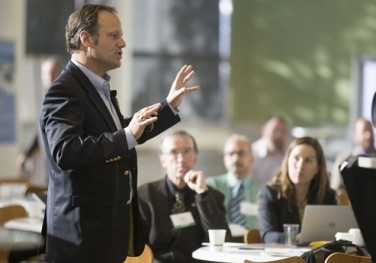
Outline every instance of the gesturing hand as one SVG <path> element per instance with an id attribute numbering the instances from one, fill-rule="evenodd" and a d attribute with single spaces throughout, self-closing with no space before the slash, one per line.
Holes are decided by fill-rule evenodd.
<path id="1" fill-rule="evenodd" d="M 160 103 L 157 103 L 150 106 L 144 108 L 134 114 L 133 117 L 128 126 L 129 128 L 136 140 L 141 136 L 146 126 L 156 121 L 157 120 L 158 110 L 160 109 L 161 105 Z"/>
<path id="2" fill-rule="evenodd" d="M 178 108 L 182 102 L 185 94 L 188 93 L 195 91 L 199 89 L 199 86 L 190 87 L 186 87 L 186 86 L 190 79 L 194 76 L 194 72 L 191 65 L 184 65 L 178 73 L 172 85 L 168 95 L 166 99 L 169 104 L 174 108 Z"/>

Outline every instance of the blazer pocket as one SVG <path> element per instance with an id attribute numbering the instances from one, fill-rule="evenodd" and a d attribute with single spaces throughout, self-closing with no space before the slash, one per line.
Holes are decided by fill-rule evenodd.
<path id="1" fill-rule="evenodd" d="M 107 195 L 76 195 L 72 196 L 71 201 L 73 207 L 111 207 L 113 206 L 112 197 Z"/>

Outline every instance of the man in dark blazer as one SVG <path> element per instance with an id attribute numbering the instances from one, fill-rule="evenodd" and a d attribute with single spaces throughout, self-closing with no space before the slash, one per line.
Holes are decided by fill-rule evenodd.
<path id="1" fill-rule="evenodd" d="M 119 19 L 114 8 L 102 5 L 85 5 L 70 16 L 66 28 L 66 46 L 72 57 L 64 70 L 48 90 L 43 103 L 40 119 L 41 128 L 48 161 L 49 179 L 47 210 L 47 236 L 48 258 L 51 262 L 78 263 L 93 262 L 118 263 L 123 262 L 128 255 L 139 255 L 143 250 L 145 242 L 139 212 L 137 188 L 137 158 L 135 146 L 154 137 L 180 121 L 177 110 L 186 93 L 198 90 L 198 86 L 189 88 L 184 87 L 194 74 L 191 66 L 184 66 L 176 76 L 166 100 L 144 108 L 134 114 L 132 118 L 124 118 L 120 112 L 115 96 L 117 91 L 110 91 L 107 71 L 120 67 L 121 63 L 122 51 L 126 44 L 122 37 L 123 33 Z"/>
<path id="2" fill-rule="evenodd" d="M 163 139 L 161 145 L 160 161 L 167 174 L 164 178 L 157 181 L 140 186 L 139 191 L 141 218 L 144 224 L 146 238 L 153 251 L 155 263 L 190 263 L 195 261 L 192 257 L 192 252 L 201 246 L 203 242 L 208 242 L 208 229 L 227 229 L 227 241 L 231 236 L 225 216 L 224 195 L 206 185 L 204 173 L 194 169 L 197 159 L 198 150 L 195 140 L 191 135 L 184 131 L 171 131 Z M 175 200 L 181 199 L 184 205 L 180 212 L 176 210 Z M 175 194 L 180 193 L 184 197 L 180 198 Z"/>

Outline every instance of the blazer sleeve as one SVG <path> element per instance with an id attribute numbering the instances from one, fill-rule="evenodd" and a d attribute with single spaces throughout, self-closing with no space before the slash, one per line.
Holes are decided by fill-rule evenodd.
<path id="1" fill-rule="evenodd" d="M 280 215 L 278 207 L 277 194 L 272 188 L 266 185 L 261 190 L 259 198 L 259 228 L 262 240 L 266 243 L 274 243 L 272 242 L 282 243 L 284 238 L 280 228 Z"/>
<path id="2" fill-rule="evenodd" d="M 196 195 L 196 200 L 197 206 L 200 216 L 202 226 L 204 231 L 206 235 L 206 239 L 208 242 L 208 229 L 226 229 L 226 240 L 230 240 L 231 234 L 225 215 L 226 211 L 224 205 L 224 195 L 216 190 L 211 188 L 209 188 L 208 192 L 204 194 L 204 196 L 200 195 Z"/>
<path id="3" fill-rule="evenodd" d="M 179 116 L 174 114 L 166 100 L 161 101 L 161 107 L 159 111 L 158 112 L 158 120 L 152 124 L 152 126 L 146 128 L 142 135 L 137 141 L 140 145 L 141 144 L 150 139 L 156 136 L 169 128 L 181 120 Z"/>

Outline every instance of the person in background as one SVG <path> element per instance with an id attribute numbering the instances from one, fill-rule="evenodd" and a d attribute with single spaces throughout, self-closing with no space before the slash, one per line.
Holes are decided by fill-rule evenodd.
<path id="1" fill-rule="evenodd" d="M 120 111 L 116 98 L 116 90 L 110 90 L 110 77 L 106 72 L 120 67 L 125 44 L 120 20 L 113 7 L 98 4 L 87 4 L 78 9 L 69 16 L 66 28 L 66 46 L 71 58 L 63 71 L 48 90 L 44 99 L 40 116 L 40 123 L 48 164 L 49 180 L 47 202 L 47 216 L 48 262 L 121 263 L 129 256 L 138 256 L 143 252 L 145 243 L 142 225 L 140 219 L 137 185 L 137 158 L 136 147 L 166 130 L 180 121 L 178 109 L 186 93 L 198 90 L 198 86 L 190 87 L 186 86 L 195 73 L 190 65 L 183 66 L 176 76 L 165 100 L 139 110 L 131 118 L 124 118 Z"/>
<path id="2" fill-rule="evenodd" d="M 166 176 L 160 180 L 145 184 L 139 187 L 138 191 L 139 195 L 141 219 L 144 225 L 146 238 L 154 254 L 154 262 L 175 263 L 196 262 L 192 257 L 192 252 L 201 246 L 203 242 L 208 242 L 208 229 L 227 229 L 227 241 L 231 236 L 225 216 L 224 196 L 219 192 L 206 186 L 204 172 L 194 169 L 198 155 L 198 150 L 196 142 L 192 135 L 184 131 L 171 131 L 162 139 L 159 158 L 161 165 L 166 170 Z"/>
<path id="3" fill-rule="evenodd" d="M 29 184 L 36 186 L 46 187 L 48 182 L 47 167 L 44 149 L 39 128 L 38 126 L 38 132 L 36 132 L 30 144 L 22 153 L 20 153 L 16 160 L 16 164 L 18 171 L 21 175 L 25 175 L 29 177 Z M 49 57 L 42 62 L 41 69 L 41 81 L 44 92 L 49 88 L 54 80 L 59 76 L 61 72 L 63 67 L 59 59 L 54 57 Z"/>
<path id="4" fill-rule="evenodd" d="M 266 184 L 269 180 L 273 178 L 278 171 L 282 162 L 285 153 L 286 147 L 288 140 L 288 128 L 285 119 L 280 116 L 271 116 L 268 120 L 263 126 L 261 130 L 261 138 L 258 140 L 252 143 L 252 150 L 254 158 L 254 161 L 252 169 L 252 178 L 256 181 L 262 184 Z"/>
<path id="5" fill-rule="evenodd" d="M 352 156 L 360 156 L 358 155 L 367 156 L 372 156 L 376 157 L 376 150 L 374 144 L 374 136 L 373 132 L 372 123 L 364 118 L 360 117 L 355 120 L 353 127 L 352 139 L 354 146 L 352 149 L 348 149 L 341 152 L 337 155 L 331 171 L 330 182 L 331 187 L 336 190 L 343 189 L 344 187 L 341 176 L 339 171 L 339 167 L 341 163 L 347 159 Z"/>
<path id="6" fill-rule="evenodd" d="M 234 227 L 237 225 L 247 229 L 258 228 L 257 205 L 256 206 L 261 185 L 253 180 L 250 175 L 253 159 L 250 140 L 245 135 L 237 134 L 232 134 L 225 141 L 223 152 L 223 160 L 227 173 L 225 174 L 208 177 L 205 179 L 207 184 L 225 195 L 226 218 L 230 223 L 230 227 Z"/>
<path id="7" fill-rule="evenodd" d="M 320 143 L 315 139 L 311 137 L 302 137 L 292 141 L 288 148 L 283 161 L 280 172 L 275 176 L 271 182 L 262 187 L 259 198 L 259 227 L 262 240 L 267 243 L 271 243 L 275 242 L 280 243 L 284 242 L 283 230 L 283 224 L 287 223 L 292 224 L 301 224 L 305 206 L 313 204 L 329 204 L 333 205 L 337 204 L 336 196 L 336 192 L 330 188 L 326 167 L 325 157 Z"/>

